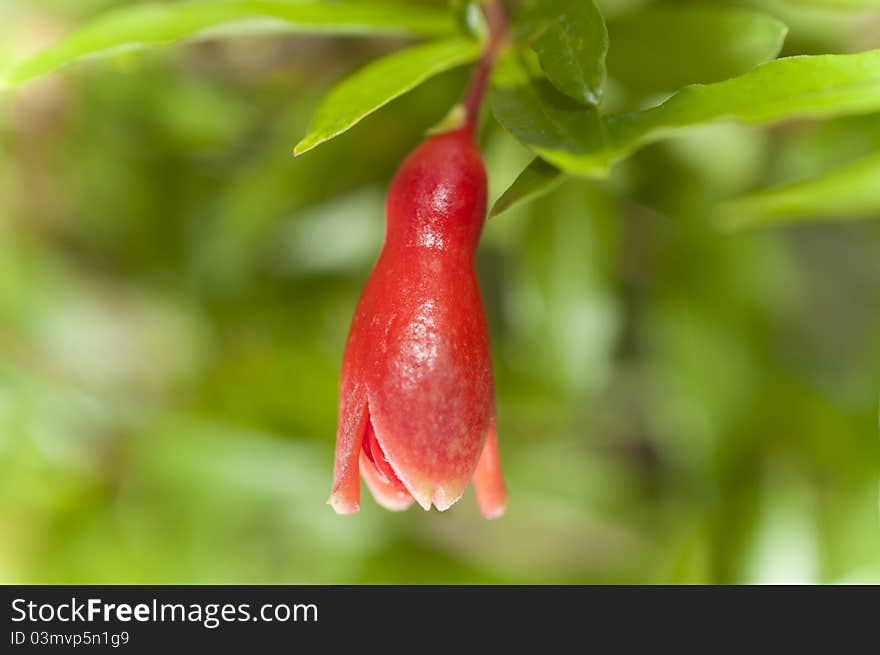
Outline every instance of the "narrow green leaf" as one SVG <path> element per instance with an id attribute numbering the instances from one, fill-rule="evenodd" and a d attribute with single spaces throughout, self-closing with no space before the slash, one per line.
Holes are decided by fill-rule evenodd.
<path id="1" fill-rule="evenodd" d="M 736 78 L 708 85 L 695 85 L 684 88 L 660 106 L 643 111 L 600 118 L 594 110 L 579 112 L 564 110 L 535 91 L 535 83 L 497 89 L 493 94 L 493 110 L 499 121 L 519 139 L 547 161 L 572 174 L 590 177 L 604 175 L 611 164 L 643 146 L 692 127 L 717 121 L 730 120 L 753 124 L 766 124 L 797 117 L 825 117 L 863 114 L 880 110 L 880 49 L 852 55 L 801 56 L 775 60 Z M 562 131 L 550 129 L 561 122 L 564 127 Z"/>
<path id="2" fill-rule="evenodd" d="M 593 0 L 540 0 L 531 4 L 521 20 L 530 36 L 532 49 L 537 53 L 542 67 L 550 81 L 562 92 L 581 103 L 596 105 L 600 102 L 606 77 L 605 58 L 608 48 L 608 34 L 602 15 Z"/>
<path id="3" fill-rule="evenodd" d="M 728 228 L 739 228 L 792 221 L 808 221 L 837 220 L 857 218 L 880 218 L 880 155 L 874 154 L 822 175 L 780 187 L 760 191 L 732 200 L 718 209 L 718 224 Z"/>
<path id="4" fill-rule="evenodd" d="M 114 10 L 87 23 L 60 41 L 13 65 L 0 75 L 0 87 L 16 85 L 37 78 L 85 57 L 174 42 L 182 39 L 203 35 L 206 30 L 222 28 L 225 35 L 239 27 L 252 28 L 255 24 L 288 31 L 345 35 L 376 34 L 438 36 L 454 34 L 457 28 L 449 12 L 400 4 L 255 1 L 251 0 L 229 0 L 225 1 L 199 1 L 176 4 L 143 4 Z"/>
<path id="5" fill-rule="evenodd" d="M 795 117 L 824 117 L 870 113 L 880 109 L 880 49 L 852 55 L 827 55 L 790 57 L 769 62 L 748 73 L 733 79 L 709 85 L 696 85 L 685 88 L 658 107 L 641 112 L 613 117 L 609 124 L 615 146 L 615 156 L 619 156 L 643 144 L 654 141 L 675 130 L 722 119 L 728 119 L 755 124 L 768 123 Z"/>
<path id="6" fill-rule="evenodd" d="M 716 82 L 741 74 L 778 56 L 788 30 L 784 23 L 764 13 L 742 8 L 688 5 L 679 7 L 662 5 L 637 11 L 609 24 L 612 47 L 608 54 L 608 66 L 610 75 L 632 92 L 645 95 L 673 91 L 689 84 Z"/>
<path id="7" fill-rule="evenodd" d="M 564 174 L 557 168 L 537 157 L 522 171 L 510 187 L 508 187 L 494 205 L 490 213 L 490 218 L 497 216 L 514 207 L 524 203 L 538 198 L 549 193 L 558 187 L 565 179 Z"/>
<path id="8" fill-rule="evenodd" d="M 474 60 L 480 55 L 480 44 L 474 41 L 460 38 L 429 43 L 398 52 L 373 62 L 342 82 L 325 97 L 318 107 L 306 135 L 296 146 L 293 154 L 300 155 L 347 130 L 371 113 L 435 75 Z"/>

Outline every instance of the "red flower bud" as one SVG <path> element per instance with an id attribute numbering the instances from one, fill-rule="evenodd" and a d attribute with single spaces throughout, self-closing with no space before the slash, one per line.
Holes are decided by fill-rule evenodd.
<path id="1" fill-rule="evenodd" d="M 469 481 L 473 480 L 480 509 L 489 518 L 501 515 L 506 503 L 495 431 L 495 408 L 487 326 L 474 267 L 474 254 L 486 215 L 486 174 L 470 126 L 429 138 L 405 160 L 390 186 L 386 207 L 387 227 L 384 247 L 357 306 L 345 351 L 339 388 L 340 398 L 333 487 L 329 502 L 340 515 L 359 511 L 359 471 L 378 502 L 390 510 L 403 510 L 415 501 L 427 510 L 433 505 L 444 511 L 459 499 Z"/>

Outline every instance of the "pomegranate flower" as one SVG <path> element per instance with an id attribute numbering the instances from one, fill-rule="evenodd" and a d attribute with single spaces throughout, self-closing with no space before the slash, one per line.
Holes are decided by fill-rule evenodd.
<path id="1" fill-rule="evenodd" d="M 474 267 L 474 255 L 486 215 L 486 175 L 471 125 L 427 139 L 404 162 L 392 182 L 387 198 L 385 243 L 356 310 L 345 351 L 339 388 L 340 396 L 333 488 L 328 502 L 340 515 L 359 511 L 360 473 L 378 503 L 390 510 L 405 510 L 415 501 L 427 511 L 432 506 L 444 511 L 458 500 L 472 479 L 480 509 L 487 519 L 501 515 L 506 507 L 506 494 L 499 461 L 488 331 Z"/>

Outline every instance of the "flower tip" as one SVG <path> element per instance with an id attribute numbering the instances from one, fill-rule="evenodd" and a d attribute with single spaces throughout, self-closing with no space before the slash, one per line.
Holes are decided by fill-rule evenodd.
<path id="1" fill-rule="evenodd" d="M 333 492 L 326 502 L 328 503 L 338 515 L 348 515 L 358 513 L 360 508 L 359 503 L 340 498 L 337 493 Z"/>
<path id="2" fill-rule="evenodd" d="M 445 486 L 439 485 L 429 480 L 417 481 L 410 480 L 407 489 L 416 503 L 426 511 L 430 511 L 432 507 L 443 513 L 457 502 L 463 495 L 466 482 L 452 481 Z"/>
<path id="3" fill-rule="evenodd" d="M 432 507 L 430 497 L 426 498 L 423 494 L 418 494 L 412 493 L 413 497 L 416 502 L 424 511 L 429 512 Z"/>
<path id="4" fill-rule="evenodd" d="M 503 478 L 498 450 L 496 423 L 494 417 L 490 422 L 487 440 L 473 479 L 473 484 L 479 509 L 483 517 L 487 519 L 495 519 L 501 517 L 506 510 L 508 499 L 508 494 Z"/>
<path id="5" fill-rule="evenodd" d="M 437 486 L 434 491 L 433 498 L 433 504 L 439 511 L 443 512 L 447 510 L 459 500 L 463 494 L 463 489 L 456 493 L 452 493 L 446 488 L 441 486 Z"/>
<path id="6" fill-rule="evenodd" d="M 500 518 L 505 514 L 507 507 L 506 497 L 500 504 L 487 506 L 480 506 L 481 515 L 488 520 L 492 520 Z"/>

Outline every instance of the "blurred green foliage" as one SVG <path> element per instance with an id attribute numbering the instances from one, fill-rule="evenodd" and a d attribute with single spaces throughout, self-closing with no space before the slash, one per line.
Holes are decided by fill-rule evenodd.
<path id="1" fill-rule="evenodd" d="M 880 115 L 791 122 L 768 129 L 716 124 L 647 148 L 614 168 L 608 181 L 568 180 L 550 195 L 489 221 L 477 262 L 493 335 L 501 447 L 512 502 L 503 520 L 483 522 L 470 495 L 446 513 L 383 512 L 365 495 L 361 514 L 343 519 L 324 506 L 332 468 L 337 373 L 352 311 L 382 238 L 384 190 L 398 162 L 447 111 L 467 82 L 464 69 L 439 76 L 324 146 L 295 160 L 290 155 L 322 95 L 344 75 L 409 41 L 254 35 L 117 57 L 27 85 L 0 98 L 0 580 L 8 582 L 97 583 L 409 583 L 880 582 L 878 398 L 880 394 L 880 222 L 846 221 L 721 233 L 710 219 L 718 203 L 767 186 L 797 183 L 872 154 L 880 141 Z M 879 46 L 864 25 L 880 25 L 880 14 L 829 9 L 830 2 L 748 2 L 769 10 L 789 25 L 785 54 L 851 52 Z M 121 3 L 109 0 L 0 0 L 0 59 L 7 60 L 66 33 L 82 17 Z M 482 135 L 494 197 L 506 189 L 532 156 L 492 121 Z M 607 17 L 623 16 L 645 2 L 598 2 Z"/>

